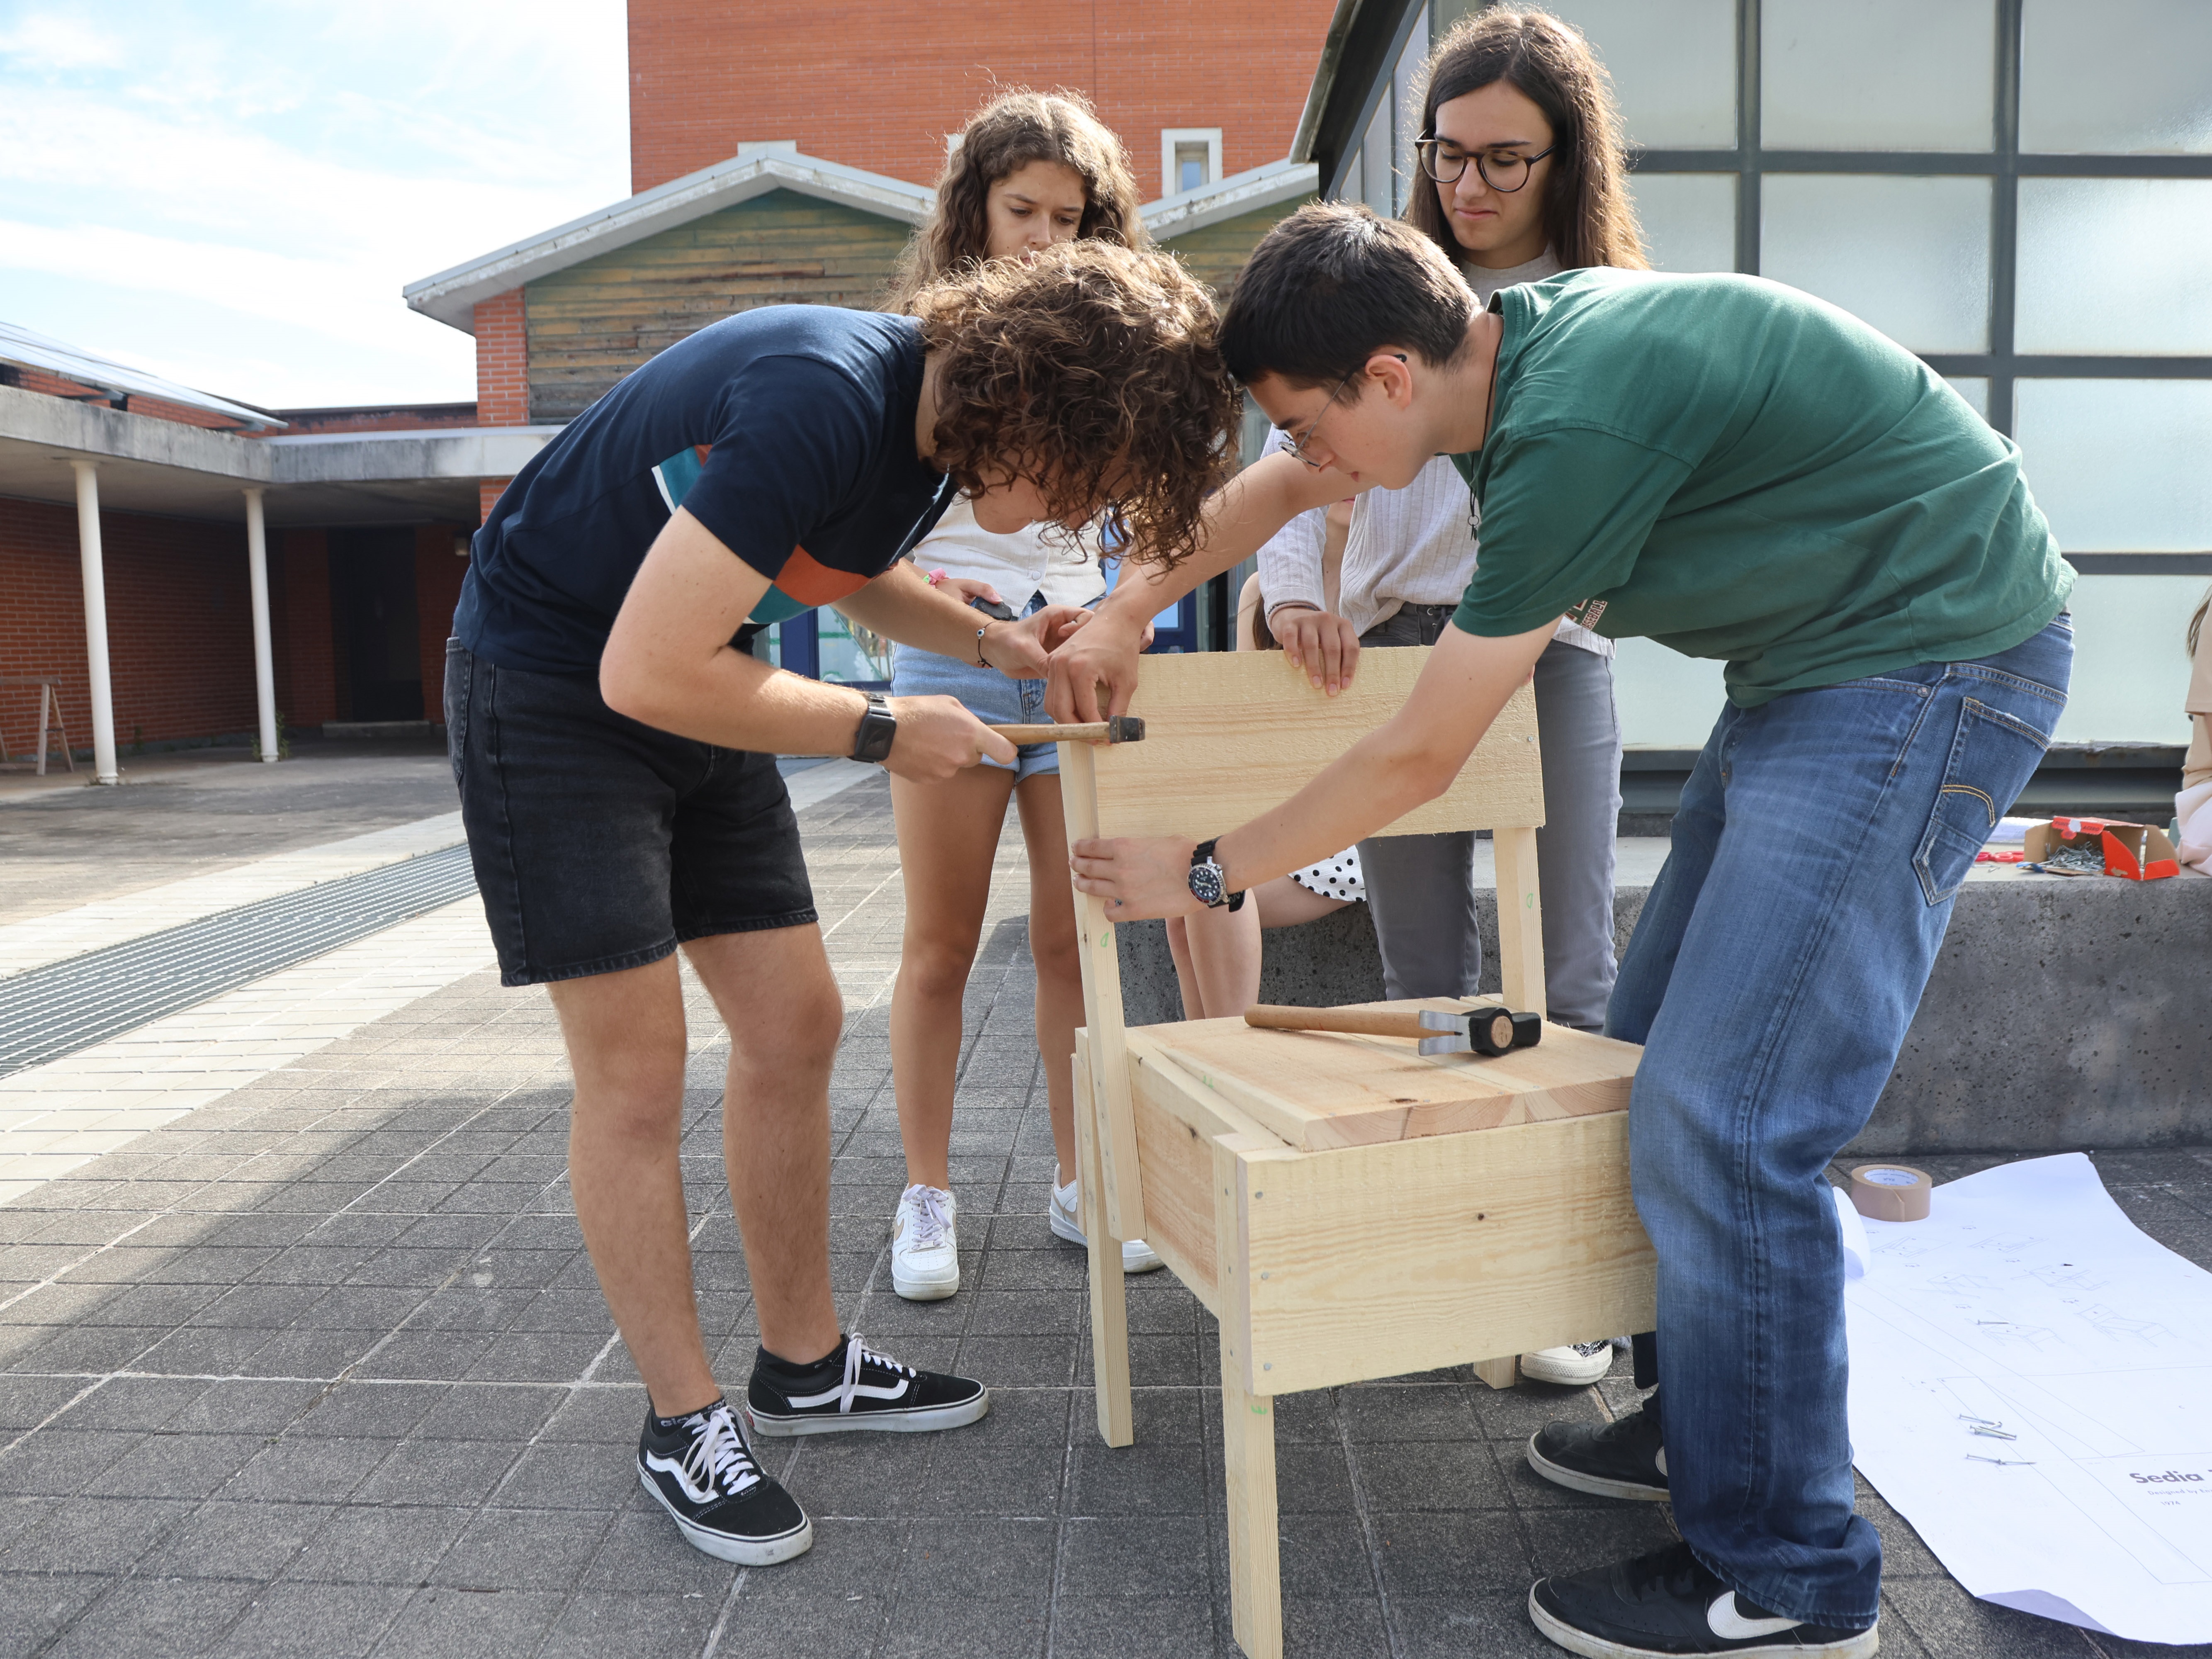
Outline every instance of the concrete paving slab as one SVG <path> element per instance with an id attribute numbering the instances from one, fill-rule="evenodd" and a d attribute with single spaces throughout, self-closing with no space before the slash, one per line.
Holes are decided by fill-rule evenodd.
<path id="1" fill-rule="evenodd" d="M 826 796 L 802 817 L 849 1021 L 833 1085 L 833 1271 L 847 1322 L 921 1363 L 973 1365 L 997 1390 L 991 1416 L 955 1435 L 772 1443 L 769 1462 L 816 1516 L 815 1551 L 781 1568 L 741 1572 L 690 1551 L 639 1491 L 631 1455 L 645 1399 L 593 1287 L 562 1179 L 565 1095 L 550 1005 L 477 971 L 0 1206 L 0 1648 L 63 1653 L 686 1655 L 1231 1655 L 1212 1321 L 1164 1273 L 1129 1284 L 1138 1444 L 1109 1451 L 1094 1432 L 1083 1261 L 1042 1225 L 1048 1135 L 1033 1049 L 1019 840 L 1007 837 L 963 1023 L 969 1048 L 957 1127 L 964 1289 L 947 1303 L 908 1305 L 888 1294 L 884 1246 L 900 1175 L 885 1024 L 902 904 L 881 778 Z M 1542 1422 L 1632 1406 L 1625 1360 L 1601 1389 L 1487 1390 L 1462 1369 L 1279 1401 L 1288 1651 L 1329 1656 L 1548 1655 L 1522 1608 L 1528 1577 L 1667 1541 L 1667 1511 L 1569 1494 L 1530 1475 L 1520 1448 Z M 1948 1659 L 2117 1659 L 2133 1647 L 1972 1602 L 1875 1495 L 1861 1495 L 1889 1552 L 1884 1652 Z M 695 1054 L 683 1158 L 699 1229 L 699 1298 L 726 1388 L 740 1386 L 754 1354 L 750 1292 L 720 1173 L 720 1030 L 694 986 Z M 2212 1263 L 2212 1157 L 2190 1149 L 2101 1158 L 2114 1195 L 2148 1231 Z M 1970 1155 L 1931 1161 L 1942 1178 L 1986 1165 Z"/>

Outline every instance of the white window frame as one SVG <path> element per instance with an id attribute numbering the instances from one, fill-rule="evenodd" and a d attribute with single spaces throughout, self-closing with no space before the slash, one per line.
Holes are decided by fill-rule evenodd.
<path id="1" fill-rule="evenodd" d="M 1184 193 L 1179 187 L 1175 153 L 1179 145 L 1203 143 L 1206 145 L 1206 176 L 1199 189 L 1222 181 L 1223 128 L 1162 128 L 1161 143 L 1163 198 Z"/>

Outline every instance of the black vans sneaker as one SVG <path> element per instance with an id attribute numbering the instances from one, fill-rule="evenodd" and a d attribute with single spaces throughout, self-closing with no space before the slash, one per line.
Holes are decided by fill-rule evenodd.
<path id="1" fill-rule="evenodd" d="M 988 1414 L 988 1392 L 979 1382 L 920 1370 L 866 1349 L 856 1333 L 815 1365 L 795 1368 L 763 1349 L 757 1354 L 748 1391 L 745 1411 L 755 1434 L 764 1437 L 786 1437 L 861 1431 L 921 1432 L 964 1426 Z"/>
<path id="2" fill-rule="evenodd" d="M 727 1403 L 721 1400 L 680 1419 L 660 1419 L 648 1412 L 638 1452 L 641 1482 L 670 1515 L 690 1544 L 711 1556 L 750 1566 L 770 1565 L 805 1553 L 812 1545 L 811 1522 L 794 1499 L 757 1463 Z"/>
<path id="3" fill-rule="evenodd" d="M 1540 1580 L 1529 1591 L 1529 1612 L 1537 1629 L 1552 1642 L 1586 1659 L 1682 1659 L 1690 1656 L 1763 1656 L 1776 1659 L 1867 1659 L 1879 1650 L 1877 1627 L 1856 1630 L 1817 1626 L 1772 1614 L 1734 1592 L 1698 1562 L 1687 1545 L 1680 1542 L 1632 1560 L 1577 1574 Z"/>
<path id="4" fill-rule="evenodd" d="M 1667 1467 L 1662 1437 L 1659 1397 L 1654 1393 L 1638 1411 L 1607 1424 L 1553 1423 L 1531 1436 L 1526 1458 L 1534 1471 L 1547 1480 L 1570 1489 L 1614 1498 L 1664 1502 L 1669 1495 Z"/>

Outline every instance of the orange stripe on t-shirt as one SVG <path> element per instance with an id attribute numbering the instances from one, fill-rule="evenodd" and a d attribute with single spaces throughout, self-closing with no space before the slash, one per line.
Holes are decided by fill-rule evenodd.
<path id="1" fill-rule="evenodd" d="M 821 564 L 802 548 L 795 548 L 775 580 L 775 587 L 805 604 L 816 606 L 830 604 L 854 593 L 866 584 L 869 578 Z"/>

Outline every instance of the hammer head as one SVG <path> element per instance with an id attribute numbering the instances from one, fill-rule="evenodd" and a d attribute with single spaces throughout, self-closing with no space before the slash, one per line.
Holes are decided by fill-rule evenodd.
<path id="1" fill-rule="evenodd" d="M 1115 715 L 1106 720 L 1108 744 L 1141 741 L 1145 736 L 1145 721 L 1142 717 L 1128 715 Z"/>
<path id="2" fill-rule="evenodd" d="M 1445 1034 L 1421 1038 L 1418 1045 L 1420 1054 L 1477 1054 L 1494 1057 L 1514 1048 L 1533 1047 L 1540 1041 L 1542 1019 L 1534 1013 L 1516 1013 L 1498 1006 L 1461 1012 L 1429 1010 L 1419 1011 L 1419 1023 L 1422 1030 Z"/>

